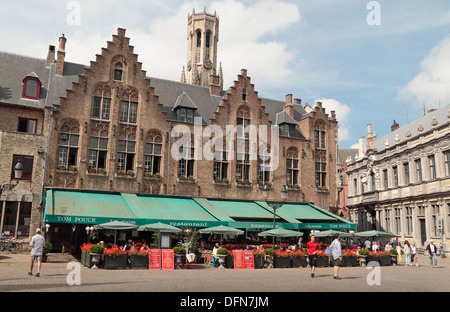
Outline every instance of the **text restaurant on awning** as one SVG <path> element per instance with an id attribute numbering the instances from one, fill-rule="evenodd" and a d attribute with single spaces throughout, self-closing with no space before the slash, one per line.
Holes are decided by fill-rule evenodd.
<path id="1" fill-rule="evenodd" d="M 129 194 L 113 192 L 59 189 L 50 189 L 45 192 L 45 209 L 43 221 L 47 223 L 85 224 L 93 225 L 113 221 L 119 221 L 139 225 L 160 222 L 178 227 L 201 228 L 222 225 L 243 229 L 265 230 L 273 228 L 273 209 L 263 201 L 202 198 L 179 196 L 139 194 Z M 288 202 L 276 210 L 275 217 L 276 227 L 288 229 L 354 229 L 356 225 L 334 214 L 309 203 L 300 203 Z"/>

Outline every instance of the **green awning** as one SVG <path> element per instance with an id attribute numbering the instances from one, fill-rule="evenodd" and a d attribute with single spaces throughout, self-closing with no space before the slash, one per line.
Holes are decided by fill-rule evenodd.
<path id="1" fill-rule="evenodd" d="M 159 222 L 178 227 L 192 227 L 201 228 L 222 225 L 238 228 L 269 230 L 273 228 L 273 210 L 265 202 L 231 199 L 233 200 L 198 198 L 163 195 L 124 194 L 115 192 L 57 189 L 46 191 L 45 202 L 44 223 L 97 224 L 113 221 L 119 221 L 139 225 L 149 224 Z M 311 204 L 293 203 L 287 203 L 276 210 L 276 223 L 275 227 L 287 229 L 352 229 L 356 225 Z"/>
<path id="2" fill-rule="evenodd" d="M 120 193 L 110 193 L 66 190 L 48 190 L 46 193 L 44 221 L 48 223 L 94 224 L 99 224 L 114 221 L 119 221 L 134 224 L 139 224 L 139 219 L 130 209 L 127 203 Z"/>

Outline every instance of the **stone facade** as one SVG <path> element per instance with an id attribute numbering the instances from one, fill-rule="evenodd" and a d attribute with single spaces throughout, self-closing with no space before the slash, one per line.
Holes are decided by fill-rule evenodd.
<path id="1" fill-rule="evenodd" d="M 40 225 L 42 195 L 45 188 L 63 188 L 150 194 L 186 195 L 190 196 L 237 199 L 264 200 L 262 190 L 266 183 L 271 189 L 269 200 L 280 201 L 283 184 L 288 186 L 288 202 L 311 202 L 323 208 L 333 209 L 338 206 L 336 167 L 337 157 L 337 120 L 333 111 L 329 116 L 319 101 L 314 107 L 300 105 L 302 101 L 289 95 L 282 101 L 260 98 L 245 68 L 238 75 L 233 85 L 223 91 L 221 73 L 216 73 L 218 30 L 218 19 L 211 39 L 214 44 L 213 71 L 204 71 L 208 75 L 208 83 L 197 84 L 169 81 L 148 77 L 125 34 L 125 29 L 120 28 L 89 66 L 64 62 L 66 37 L 62 36 L 59 41 L 59 49 L 55 54 L 55 47 L 50 45 L 47 59 L 21 61 L 16 64 L 25 74 L 32 71 L 31 65 L 43 68 L 48 78 L 42 81 L 40 107 L 31 109 L 18 95 L 15 105 L 0 105 L 2 126 L 0 130 L 1 166 L 1 183 L 10 185 L 13 154 L 33 156 L 33 179 L 29 185 L 21 181 L 14 190 L 29 194 L 26 200 L 32 201 L 30 234 Z M 228 126 L 236 127 L 240 124 L 267 128 L 268 153 L 277 153 L 279 161 L 276 170 L 262 171 L 257 157 L 238 161 L 237 144 L 243 142 L 247 154 L 257 144 L 237 129 L 225 137 L 235 149 L 231 152 L 224 141 L 223 151 L 228 151 L 227 157 L 208 160 L 204 157 L 192 159 L 189 151 L 181 161 L 174 157 L 178 152 L 179 129 L 189 130 L 195 153 L 208 148 L 215 134 L 208 132 L 211 126 L 218 126 L 225 136 Z M 18 133 L 14 119 L 20 116 L 31 116 L 37 120 L 37 134 Z M 271 131 L 280 131 L 279 148 L 272 141 Z M 9 54 L 1 54 L 7 63 L 19 57 Z M 188 21 L 194 20 L 198 14 L 193 14 Z M 201 18 L 211 18 L 205 12 Z M 9 200 L 2 199 L 3 207 Z M 276 125 L 282 130 L 269 128 Z M 8 192 L 3 192 L 1 197 L 8 196 Z M 198 138 L 198 128 L 203 136 Z M 210 152 L 219 152 L 220 147 Z"/>
<path id="2" fill-rule="evenodd" d="M 431 112 L 406 126 L 400 127 L 394 122 L 391 133 L 375 141 L 369 149 L 365 150 L 365 144 L 363 139 L 359 155 L 347 159 L 349 186 L 348 204 L 352 222 L 356 223 L 359 231 L 377 229 L 392 232 L 403 244 L 403 240 L 414 241 L 418 247 L 424 248 L 431 238 L 437 244 L 441 243 L 447 252 L 449 251 L 450 201 L 450 151 L 449 128 L 450 122 L 449 105 L 441 109 Z"/>

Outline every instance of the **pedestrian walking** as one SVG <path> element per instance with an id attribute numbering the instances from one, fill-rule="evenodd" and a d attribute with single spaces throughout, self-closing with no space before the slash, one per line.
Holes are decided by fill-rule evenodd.
<path id="1" fill-rule="evenodd" d="M 418 265 L 418 259 L 419 255 L 417 251 L 417 249 L 414 242 L 412 242 L 411 245 L 411 266 L 414 262 L 415 263 L 417 267 Z"/>
<path id="2" fill-rule="evenodd" d="M 30 242 L 30 246 L 32 247 L 31 252 L 31 257 L 30 270 L 29 275 L 32 275 L 34 263 L 36 260 L 38 263 L 38 267 L 36 277 L 39 277 L 40 275 L 42 261 L 43 249 L 45 243 L 45 239 L 41 234 L 41 229 L 37 228 L 36 233 L 32 238 Z"/>
<path id="3" fill-rule="evenodd" d="M 437 268 L 437 255 L 436 257 L 437 251 L 437 247 L 438 246 L 434 245 L 433 240 L 430 239 L 430 241 L 426 248 L 426 250 L 430 258 L 430 266 L 433 267 L 433 259 L 434 261 L 434 267 Z"/>
<path id="4" fill-rule="evenodd" d="M 406 241 L 405 239 L 404 248 L 405 262 L 405 266 L 411 266 L 411 251 L 410 244 L 407 239 Z"/>
<path id="5" fill-rule="evenodd" d="M 315 237 L 313 234 L 310 238 L 310 240 L 307 244 L 308 253 L 309 257 L 309 262 L 311 269 L 311 277 L 313 278 L 315 274 L 315 270 L 317 259 L 317 253 L 319 250 L 319 246 L 318 242 L 315 241 Z"/>
<path id="6" fill-rule="evenodd" d="M 398 262 L 399 264 L 402 260 L 402 257 L 401 256 L 403 252 L 403 249 L 400 242 L 397 242 L 395 249 L 396 249 L 398 256 Z"/>
<path id="7" fill-rule="evenodd" d="M 340 280 L 341 279 L 338 275 L 340 266 L 341 266 L 342 262 L 342 250 L 340 240 L 340 235 L 337 233 L 335 236 L 335 238 L 331 244 L 330 247 L 331 251 L 332 249 L 332 254 L 334 262 L 334 277 L 332 278 Z"/>

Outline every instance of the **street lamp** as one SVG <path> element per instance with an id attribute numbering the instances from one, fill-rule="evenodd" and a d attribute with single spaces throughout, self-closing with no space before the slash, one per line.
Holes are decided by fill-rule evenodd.
<path id="1" fill-rule="evenodd" d="M 276 210 L 282 206 L 285 202 L 287 198 L 287 192 L 286 185 L 283 185 L 283 187 L 281 191 L 281 197 L 282 201 L 281 202 L 269 201 L 268 200 L 270 189 L 267 184 L 266 184 L 263 189 L 263 196 L 265 201 L 267 205 L 273 209 L 273 229 L 275 229 L 275 218 Z M 274 235 L 273 242 L 273 246 L 274 248 L 274 243 L 275 237 Z"/>
<path id="2" fill-rule="evenodd" d="M 19 159 L 14 167 L 14 175 L 15 179 L 20 179 L 22 178 L 23 170 L 23 166 L 20 159 Z"/>
<path id="3" fill-rule="evenodd" d="M 85 231 L 86 229 L 88 244 L 90 239 L 90 234 L 93 232 L 94 228 L 93 226 L 89 227 L 90 226 L 86 226 Z"/>

